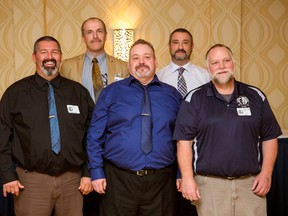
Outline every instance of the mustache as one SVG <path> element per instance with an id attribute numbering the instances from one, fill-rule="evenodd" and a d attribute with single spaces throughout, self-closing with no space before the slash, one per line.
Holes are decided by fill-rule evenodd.
<path id="1" fill-rule="evenodd" d="M 94 39 L 93 39 L 89 42 L 91 43 L 98 42 L 102 42 L 102 40 L 98 38 Z"/>
<path id="2" fill-rule="evenodd" d="M 175 53 L 180 52 L 184 52 L 186 55 L 186 51 L 183 49 L 179 49 L 175 51 Z"/>
<path id="3" fill-rule="evenodd" d="M 215 71 L 215 74 L 227 73 L 231 73 L 230 74 L 234 72 L 228 69 L 222 70 L 224 69 L 220 70 Z"/>
<path id="4" fill-rule="evenodd" d="M 150 67 L 148 65 L 142 64 L 140 64 L 136 66 L 135 69 L 137 70 L 141 68 L 141 67 L 145 67 L 146 69 L 150 70 Z"/>

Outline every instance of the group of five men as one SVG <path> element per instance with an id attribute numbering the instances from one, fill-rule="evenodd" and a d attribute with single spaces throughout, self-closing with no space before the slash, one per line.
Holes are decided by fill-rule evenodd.
<path id="1" fill-rule="evenodd" d="M 208 71 L 192 64 L 190 59 L 194 44 L 192 34 L 184 28 L 175 29 L 170 35 L 169 44 L 171 64 L 156 73 L 157 59 L 152 44 L 142 39 L 136 40 L 130 49 L 128 64 L 107 54 L 104 48 L 107 32 L 104 22 L 100 18 L 92 17 L 83 22 L 81 28 L 82 38 L 86 45 L 86 53 L 62 62 L 61 46 L 55 38 L 48 36 L 41 37 L 35 42 L 32 58 L 36 66 L 36 73 L 12 84 L 4 93 L 0 103 L 0 173 L 3 184 L 3 193 L 6 198 L 8 193 L 14 194 L 15 210 L 16 215 L 51 215 L 52 211 L 57 215 L 89 215 L 89 210 L 82 210 L 83 198 L 91 192 L 102 194 L 100 202 L 100 215 L 112 216 L 117 215 L 130 216 L 169 216 L 178 215 L 175 200 L 177 189 L 184 198 L 196 206 L 198 215 L 266 215 L 266 200 L 265 195 L 269 192 L 273 168 L 277 153 L 277 137 L 282 134 L 264 93 L 257 88 L 234 80 L 235 60 L 229 47 L 217 43 L 208 50 L 205 58 Z M 98 94 L 95 90 L 96 80 L 101 80 L 101 90 Z M 93 76 L 96 66 L 101 78 Z M 58 132 L 52 125 L 56 122 Z M 59 151 L 53 150 L 56 145 Z"/>

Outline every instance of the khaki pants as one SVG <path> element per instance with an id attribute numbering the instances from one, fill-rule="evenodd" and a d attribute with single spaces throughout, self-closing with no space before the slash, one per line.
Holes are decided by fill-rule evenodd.
<path id="1" fill-rule="evenodd" d="M 211 177 L 196 175 L 195 178 L 199 188 L 201 199 L 195 202 L 191 202 L 196 206 L 198 216 L 267 216 L 266 207 L 266 197 L 260 197 L 254 194 L 251 189 L 255 176 L 250 176 L 245 178 L 241 178 L 230 180 L 218 177 Z"/>
<path id="2" fill-rule="evenodd" d="M 18 216 L 50 216 L 53 208 L 56 216 L 82 216 L 83 197 L 78 188 L 80 184 L 81 171 L 73 172 L 66 172 L 58 176 L 52 176 L 35 172 L 30 172 L 23 169 L 18 166 L 16 170 L 19 177 L 19 180 L 22 185 L 24 185 L 24 189 L 20 191 L 20 195 L 18 197 L 14 196 L 14 202 L 15 214 Z"/>

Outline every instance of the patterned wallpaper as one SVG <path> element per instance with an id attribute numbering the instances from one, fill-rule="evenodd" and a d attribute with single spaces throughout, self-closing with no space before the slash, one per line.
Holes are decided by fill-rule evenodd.
<path id="1" fill-rule="evenodd" d="M 288 136 L 288 0 L 282 0 L 188 0 L 107 0 L 103 1 L 95 0 L 31 0 L 27 1 L 19 0 L 0 0 L 0 97 L 10 84 L 21 78 L 34 73 L 35 69 L 31 59 L 33 42 L 39 37 L 45 34 L 52 35 L 60 41 L 63 51 L 63 58 L 68 58 L 83 52 L 85 48 L 80 35 L 80 27 L 83 21 L 89 17 L 96 16 L 104 20 L 108 28 L 108 37 L 106 45 L 106 49 L 109 54 L 113 54 L 113 29 L 122 28 L 134 28 L 135 39 L 143 38 L 149 41 L 154 45 L 159 63 L 158 70 L 170 62 L 168 47 L 168 40 L 170 32 L 179 27 L 184 27 L 190 30 L 193 35 L 195 46 L 192 56 L 193 63 L 203 67 L 205 51 L 213 44 L 219 42 L 230 46 L 234 52 L 237 62 L 237 79 L 259 87 L 265 92 L 284 132 Z"/>

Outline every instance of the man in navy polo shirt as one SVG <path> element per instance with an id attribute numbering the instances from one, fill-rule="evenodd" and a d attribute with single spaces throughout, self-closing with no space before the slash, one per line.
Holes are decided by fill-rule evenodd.
<path id="1" fill-rule="evenodd" d="M 278 144 L 277 139 L 282 133 L 264 93 L 257 88 L 234 80 L 235 61 L 231 49 L 219 43 L 210 48 L 206 54 L 206 64 L 212 81 L 191 91 L 181 106 L 177 118 L 173 139 L 178 140 L 177 145 L 178 162 L 182 176 L 181 190 L 184 198 L 191 201 L 196 206 L 198 214 L 203 216 L 214 215 L 229 215 L 266 216 L 266 196 L 271 186 L 271 180 L 274 163 L 277 155 Z M 262 151 L 263 161 L 259 159 Z"/>

